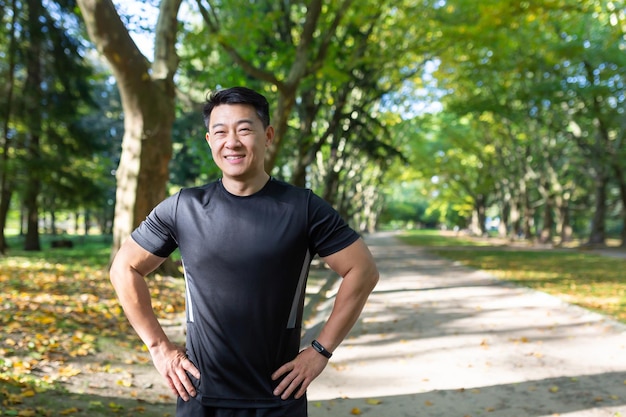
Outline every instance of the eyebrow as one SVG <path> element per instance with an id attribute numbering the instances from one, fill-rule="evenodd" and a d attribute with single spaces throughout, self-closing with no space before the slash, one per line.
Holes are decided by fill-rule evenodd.
<path id="1" fill-rule="evenodd" d="M 253 119 L 242 119 L 240 120 L 239 120 L 234 124 L 239 125 L 246 123 L 251 124 L 255 123 Z M 225 123 L 216 123 L 211 126 L 212 129 L 215 129 L 222 126 L 225 126 Z"/>

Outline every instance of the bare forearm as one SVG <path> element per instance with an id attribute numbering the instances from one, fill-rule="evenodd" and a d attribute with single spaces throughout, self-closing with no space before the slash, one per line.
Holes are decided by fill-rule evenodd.
<path id="1" fill-rule="evenodd" d="M 345 276 L 337 294 L 333 309 L 325 325 L 319 335 L 318 341 L 330 351 L 334 351 L 344 339 L 350 331 L 358 319 L 370 294 L 378 280 L 378 271 L 374 268 L 369 268 L 365 271 L 352 271 Z"/>
<path id="2" fill-rule="evenodd" d="M 149 289 L 143 277 L 138 272 L 128 271 L 119 276 L 112 272 L 111 277 L 111 281 L 117 293 L 119 301 L 131 325 L 145 344 L 150 349 L 160 344 L 169 342 L 153 310 L 151 300 Z"/>
<path id="3" fill-rule="evenodd" d="M 118 297 L 120 303 L 129 321 L 143 342 L 150 348 L 154 347 L 169 341 L 153 311 L 150 292 L 145 279 L 146 275 L 154 271 L 165 259 L 150 254 L 129 238 L 122 246 L 113 261 L 110 271 L 110 278 Z"/>

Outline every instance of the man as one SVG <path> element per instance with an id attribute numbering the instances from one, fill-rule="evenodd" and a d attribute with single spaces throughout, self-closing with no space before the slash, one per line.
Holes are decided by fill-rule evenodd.
<path id="1" fill-rule="evenodd" d="M 248 88 L 236 87 L 213 93 L 204 105 L 204 120 L 207 130 L 206 138 L 214 160 L 222 172 L 222 179 L 200 187 L 184 189 L 160 203 L 122 246 L 111 265 L 111 279 L 128 319 L 148 348 L 155 366 L 178 398 L 177 416 L 248 417 L 303 417 L 307 416 L 306 389 L 325 367 L 331 355 L 355 323 L 379 276 L 370 252 L 362 240 L 327 203 L 308 190 L 295 187 L 270 177 L 264 170 L 265 151 L 275 136 L 269 118 L 269 105 L 265 97 Z M 187 350 L 170 343 L 153 312 L 145 276 L 156 269 L 178 247 L 181 253 L 186 282 Z M 316 253 L 343 278 L 330 316 L 312 345 L 299 352 L 305 286 L 311 260 Z"/>

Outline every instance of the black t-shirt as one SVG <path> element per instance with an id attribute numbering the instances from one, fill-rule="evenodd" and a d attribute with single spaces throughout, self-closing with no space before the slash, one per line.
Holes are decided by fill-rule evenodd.
<path id="1" fill-rule="evenodd" d="M 145 249 L 158 256 L 166 257 L 179 247 L 181 253 L 186 282 L 187 320 L 187 349 L 189 357 L 201 372 L 201 380 L 197 381 L 198 397 L 205 405 L 223 407 L 278 407 L 282 400 L 271 393 L 278 383 L 271 380 L 271 374 L 298 354 L 306 282 L 312 258 L 317 254 L 324 257 L 343 249 L 357 240 L 360 236 L 346 224 L 331 206 L 311 191 L 271 179 L 258 193 L 243 197 L 230 194 L 219 181 L 200 187 L 184 189 L 160 203 L 132 234 L 132 238 Z"/>

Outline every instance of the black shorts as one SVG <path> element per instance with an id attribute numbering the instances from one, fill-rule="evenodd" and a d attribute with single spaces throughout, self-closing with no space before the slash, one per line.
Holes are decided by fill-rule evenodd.
<path id="1" fill-rule="evenodd" d="M 298 400 L 287 401 L 284 406 L 272 408 L 220 408 L 204 406 L 198 401 L 192 398 L 186 402 L 179 397 L 177 403 L 176 417 L 308 417 L 306 395 Z"/>

